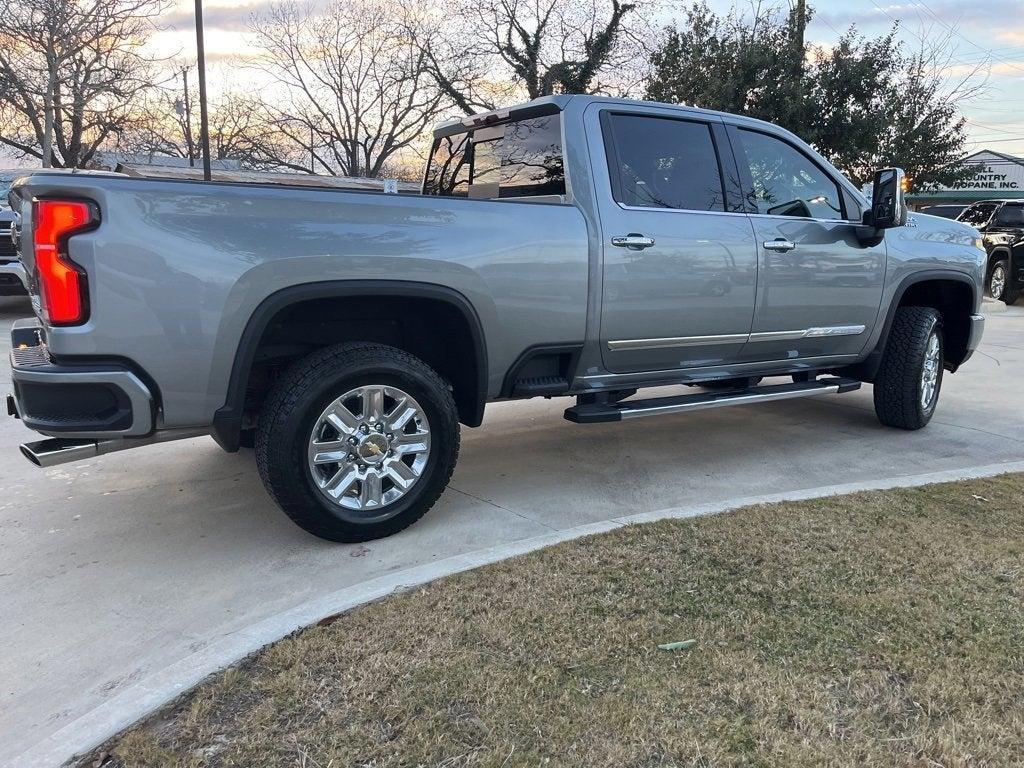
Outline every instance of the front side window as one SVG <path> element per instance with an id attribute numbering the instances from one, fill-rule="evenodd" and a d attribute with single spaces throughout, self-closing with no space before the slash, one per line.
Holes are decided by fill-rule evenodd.
<path id="1" fill-rule="evenodd" d="M 722 180 L 710 127 L 705 123 L 640 115 L 610 114 L 605 127 L 614 196 L 617 202 L 630 206 L 705 211 L 725 211 Z"/>
<path id="2" fill-rule="evenodd" d="M 769 135 L 755 131 L 739 129 L 743 150 L 753 183 L 752 200 L 759 214 L 840 220 L 844 218 L 839 187 L 829 175 L 807 156 L 788 143 Z"/>
<path id="3" fill-rule="evenodd" d="M 435 142 L 425 178 L 424 193 L 429 195 L 456 196 L 479 198 L 506 198 L 565 195 L 566 191 L 561 135 L 560 113 L 483 127 L 467 132 L 439 138 Z"/>

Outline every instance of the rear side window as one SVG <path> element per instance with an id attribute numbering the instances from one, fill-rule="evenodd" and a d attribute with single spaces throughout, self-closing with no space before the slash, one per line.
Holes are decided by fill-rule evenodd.
<path id="1" fill-rule="evenodd" d="M 481 198 L 504 198 L 565 195 L 566 191 L 561 135 L 560 113 L 479 128 L 466 133 L 439 138 L 435 142 L 425 178 L 424 194 Z"/>
<path id="2" fill-rule="evenodd" d="M 605 129 L 613 191 L 615 200 L 625 205 L 701 211 L 725 211 L 722 179 L 710 127 L 706 123 L 640 115 L 612 114 L 607 117 Z"/>
<path id="3" fill-rule="evenodd" d="M 777 216 L 787 216 L 823 219 L 844 219 L 839 185 L 811 159 L 788 143 L 769 135 L 755 131 L 739 129 L 742 147 L 753 183 L 752 198 L 758 213 Z"/>

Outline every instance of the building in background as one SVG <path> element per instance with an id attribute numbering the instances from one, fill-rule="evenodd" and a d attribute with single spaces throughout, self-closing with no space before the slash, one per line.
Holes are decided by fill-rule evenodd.
<path id="1" fill-rule="evenodd" d="M 928 206 L 966 206 L 981 200 L 994 199 L 1024 199 L 1024 158 L 985 149 L 968 156 L 964 162 L 977 168 L 975 173 L 963 182 L 950 186 L 936 186 L 929 189 L 912 192 L 907 195 L 910 206 L 915 210 L 921 210 Z"/>

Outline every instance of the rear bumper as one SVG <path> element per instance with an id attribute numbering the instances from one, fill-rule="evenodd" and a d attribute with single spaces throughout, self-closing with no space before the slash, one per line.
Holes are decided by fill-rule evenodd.
<path id="1" fill-rule="evenodd" d="M 154 428 L 154 400 L 152 394 L 140 378 L 125 366 L 114 363 L 61 365 L 51 359 L 39 328 L 33 321 L 19 321 L 12 329 L 11 373 L 14 395 L 8 402 L 8 411 L 20 419 L 31 429 L 48 436 L 71 438 L 139 437 L 150 434 Z"/>

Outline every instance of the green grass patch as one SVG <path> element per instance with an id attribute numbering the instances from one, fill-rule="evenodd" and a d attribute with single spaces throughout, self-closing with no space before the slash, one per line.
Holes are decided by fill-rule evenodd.
<path id="1" fill-rule="evenodd" d="M 982 480 L 747 508 L 715 517 L 640 525 L 569 543 L 446 579 L 359 609 L 278 642 L 202 686 L 121 737 L 82 763 L 121 766 L 347 766 L 852 766 L 1020 765 L 1024 754 L 1024 474 Z M 665 651 L 658 644 L 696 639 L 692 648 Z"/>

